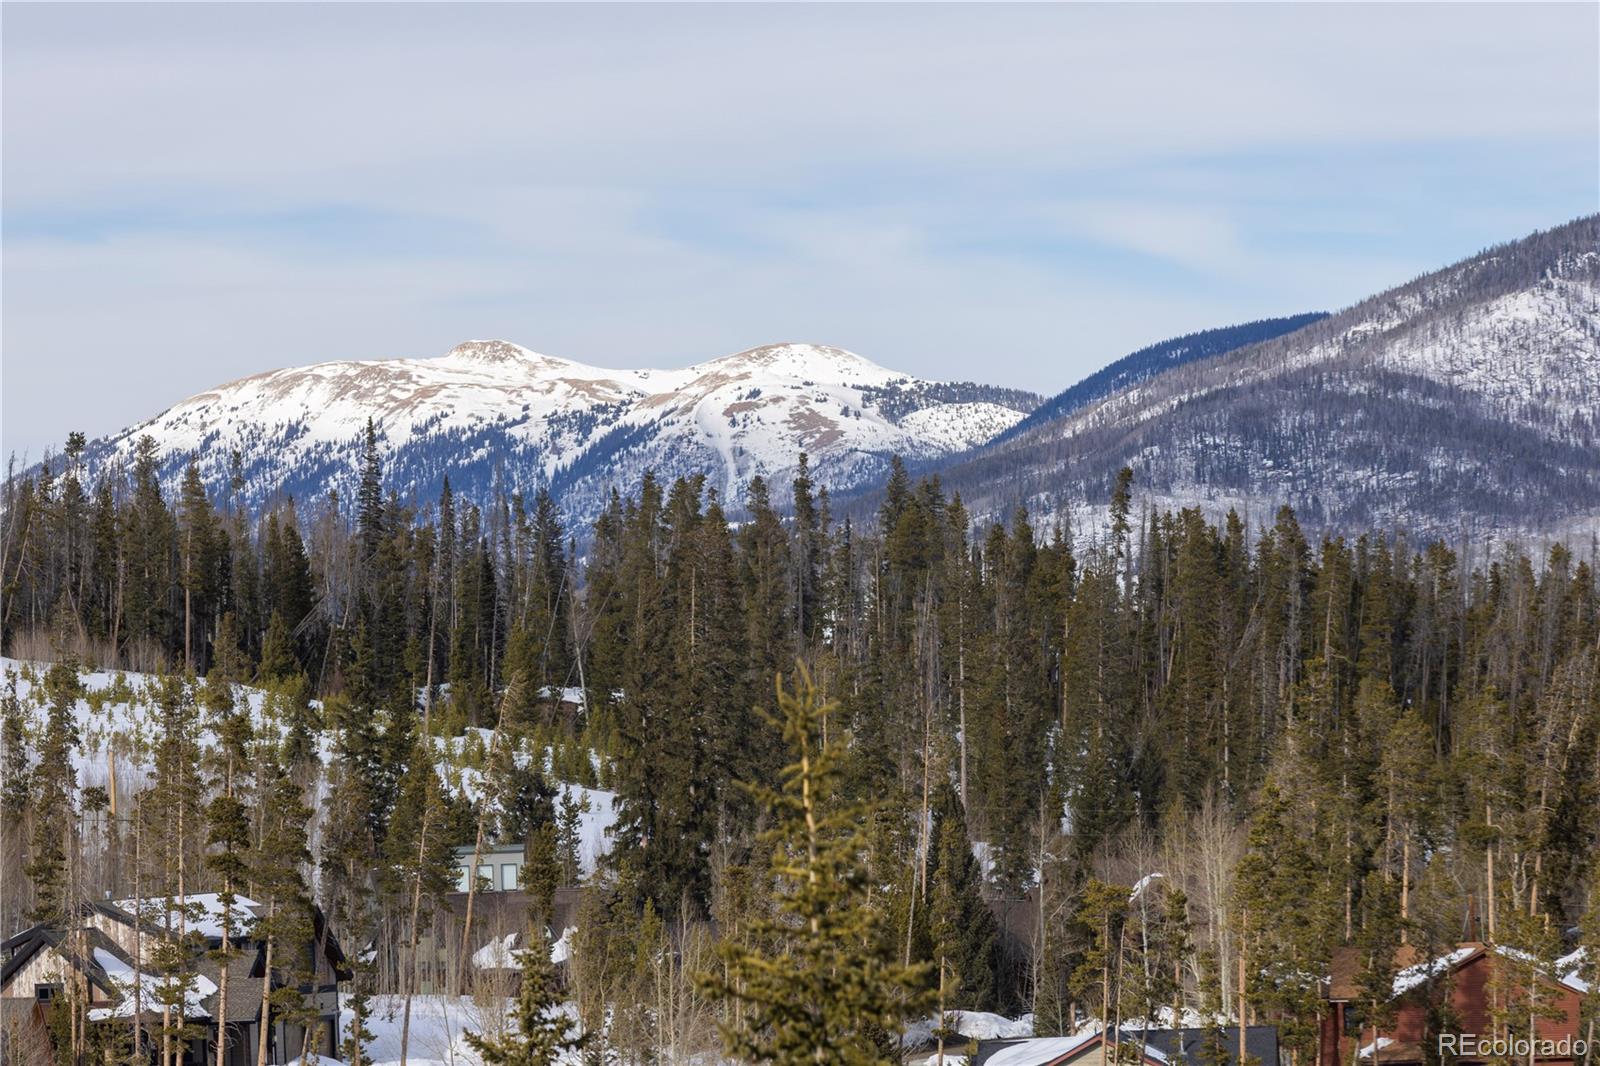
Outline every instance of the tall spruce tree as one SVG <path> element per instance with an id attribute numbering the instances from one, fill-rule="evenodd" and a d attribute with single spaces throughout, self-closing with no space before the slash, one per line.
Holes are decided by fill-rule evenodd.
<path id="1" fill-rule="evenodd" d="M 845 802 L 837 793 L 844 742 L 837 733 L 828 739 L 828 720 L 837 705 L 824 700 L 803 669 L 792 693 L 779 686 L 778 702 L 783 738 L 794 760 L 784 769 L 782 790 L 759 788 L 758 794 L 775 823 L 762 839 L 771 849 L 771 872 L 778 886 L 778 909 L 785 919 L 759 922 L 760 936 L 771 937 L 778 949 L 766 952 L 735 941 L 720 945 L 724 968 L 701 976 L 709 995 L 744 1006 L 741 1022 L 722 1027 L 728 1052 L 755 1062 L 873 1064 L 896 1062 L 898 1057 L 879 1043 L 882 1034 L 895 1031 L 929 1002 L 927 964 L 903 965 L 881 948 L 860 857 L 869 804 Z"/>

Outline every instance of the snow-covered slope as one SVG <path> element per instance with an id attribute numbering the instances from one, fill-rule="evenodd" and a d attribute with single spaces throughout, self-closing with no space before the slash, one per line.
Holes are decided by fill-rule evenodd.
<path id="1" fill-rule="evenodd" d="M 1053 420 L 1027 427 L 944 472 L 947 486 L 960 490 L 976 513 L 996 514 L 1024 502 L 1036 513 L 1093 516 L 1103 509 L 1116 469 L 1131 465 L 1141 495 L 1159 506 L 1232 507 L 1268 523 L 1278 503 L 1291 503 L 1304 523 L 1323 528 L 1394 526 L 1437 535 L 1580 534 L 1600 527 L 1600 217 L 1590 217 L 1498 247 L 1393 289 L 1283 336 L 1166 371 Z"/>
<path id="2" fill-rule="evenodd" d="M 122 809 L 152 781 L 163 680 L 135 672 L 80 671 L 81 694 L 71 709 L 78 740 L 71 753 L 80 788 L 98 787 L 114 793 Z M 610 849 L 612 831 L 618 817 L 615 792 L 556 779 L 551 751 L 535 752 L 524 748 L 513 755 L 521 766 L 538 759 L 557 794 L 556 803 L 569 800 L 577 809 L 578 858 L 585 874 L 592 873 L 601 857 Z M 486 730 L 470 729 L 463 736 L 432 738 L 436 772 L 451 794 L 476 802 L 481 798 L 484 762 L 491 735 Z M 50 664 L 0 657 L 0 695 L 16 695 L 31 756 L 45 727 L 49 696 L 44 683 Z M 236 705 L 249 714 L 256 736 L 286 738 L 290 729 L 291 702 L 279 695 L 250 686 L 235 686 Z M 314 817 L 308 828 L 313 852 L 318 852 L 326 810 L 327 777 L 317 774 L 311 795 Z M 315 736 L 317 757 L 325 766 L 332 761 L 333 734 L 322 731 Z M 212 750 L 217 742 L 208 717 L 202 715 L 198 741 L 203 750 Z"/>
<path id="3" fill-rule="evenodd" d="M 228 484 L 235 453 L 247 501 L 261 501 L 276 494 L 317 495 L 352 485 L 367 420 L 372 418 L 387 453 L 388 485 L 404 497 L 433 498 L 445 474 L 468 495 L 551 487 L 575 517 L 596 513 L 613 483 L 628 487 L 648 468 L 665 477 L 702 472 L 724 500 L 738 503 L 751 476 L 786 479 L 805 450 L 821 483 L 847 487 L 881 475 L 891 454 L 932 460 L 980 445 L 1021 418 L 1040 398 L 1013 390 L 917 381 L 838 348 L 806 344 L 773 344 L 676 370 L 610 370 L 543 355 L 504 341 L 467 341 L 440 358 L 332 362 L 253 375 L 192 396 L 152 419 L 92 445 L 90 467 L 132 460 L 140 437 L 153 438 L 169 484 L 193 455 L 214 491 Z"/>

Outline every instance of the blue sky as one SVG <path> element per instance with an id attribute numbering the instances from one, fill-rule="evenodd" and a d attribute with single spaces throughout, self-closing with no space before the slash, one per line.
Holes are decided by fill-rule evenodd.
<path id="1" fill-rule="evenodd" d="M 466 337 L 503 337 L 551 354 L 612 366 L 681 365 L 778 339 L 834 343 L 909 373 L 1058 390 L 1132 349 L 1189 330 L 1343 304 L 1494 243 L 1600 209 L 1600 8 L 1594 5 L 878 6 L 4 5 L 3 448 L 36 457 L 74 428 L 107 433 L 217 382 L 271 367 L 330 359 L 439 355 Z"/>

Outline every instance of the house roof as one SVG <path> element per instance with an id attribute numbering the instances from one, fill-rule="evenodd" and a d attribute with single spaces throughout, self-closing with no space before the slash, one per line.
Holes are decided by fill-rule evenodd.
<path id="1" fill-rule="evenodd" d="M 1104 1043 L 1104 1032 L 1098 1030 L 1069 1036 L 979 1041 L 977 1054 L 972 1059 L 973 1066 L 1060 1066 Z M 1152 1044 L 1145 1047 L 1144 1066 L 1168 1066 L 1168 1057 Z M 1137 1037 L 1127 1032 L 1123 1032 L 1124 1041 Z"/>
<path id="2" fill-rule="evenodd" d="M 1561 980 L 1567 985 L 1587 995 L 1592 990 L 1590 982 L 1584 979 L 1583 972 L 1589 957 L 1587 948 L 1581 947 L 1558 960 L 1556 966 L 1558 973 L 1562 975 Z"/>
<path id="3" fill-rule="evenodd" d="M 149 924 L 164 930 L 170 925 L 175 929 L 181 924 L 188 931 L 214 941 L 221 941 L 225 915 L 231 912 L 224 906 L 218 893 L 199 893 L 169 898 L 164 896 L 117 900 L 114 907 L 130 920 L 135 911 Z M 235 894 L 231 910 L 232 930 L 235 935 L 253 925 L 261 906 L 241 894 Z"/>
<path id="4" fill-rule="evenodd" d="M 1159 1050 L 1175 1063 L 1193 1066 L 1204 1061 L 1206 1042 L 1214 1030 L 1203 1028 L 1149 1030 L 1143 1034 L 1149 1046 Z M 1245 1050 L 1247 1056 L 1263 1066 L 1279 1066 L 1279 1042 L 1277 1026 L 1247 1026 L 1245 1032 Z M 1237 1058 L 1239 1029 L 1235 1027 L 1222 1027 L 1222 1061 L 1233 1065 Z M 1124 1039 L 1138 1039 L 1140 1031 L 1124 1028 Z"/>
<path id="5" fill-rule="evenodd" d="M 1441 977 L 1445 977 L 1471 962 L 1491 952 L 1508 958 L 1531 959 L 1526 953 L 1504 945 L 1491 946 L 1478 942 L 1465 942 L 1448 952 L 1425 959 L 1413 945 L 1402 945 L 1396 953 L 1396 969 L 1391 996 L 1398 997 Z M 1353 1002 L 1363 994 L 1359 984 L 1359 976 L 1362 965 L 1358 948 L 1340 947 L 1335 950 L 1331 959 L 1327 998 L 1332 1001 Z M 1576 979 L 1576 969 L 1566 973 L 1563 960 L 1557 963 L 1555 974 L 1545 973 L 1545 979 L 1582 993 L 1587 990 L 1583 982 Z"/>
<path id="6" fill-rule="evenodd" d="M 18 971 L 42 949 L 54 949 L 65 962 L 86 977 L 90 982 L 108 993 L 115 993 L 116 987 L 107 972 L 106 963 L 116 964 L 127 960 L 117 945 L 99 929 L 87 926 L 70 934 L 41 924 L 22 932 L 6 941 L 10 954 L 0 971 L 0 988 L 4 988 Z"/>
<path id="7" fill-rule="evenodd" d="M 139 925 L 151 932 L 164 935 L 169 917 L 176 926 L 178 910 L 184 907 L 183 924 L 188 932 L 199 935 L 212 945 L 220 944 L 226 910 L 217 892 L 172 897 L 170 914 L 167 910 L 167 897 L 149 897 L 143 900 L 125 899 L 114 904 L 98 904 L 97 909 L 130 927 L 136 923 L 134 911 L 140 912 Z M 350 980 L 352 973 L 348 961 L 337 939 L 327 925 L 325 916 L 319 907 L 312 906 L 313 935 L 339 980 Z M 253 939 L 250 929 L 264 906 L 241 894 L 235 894 L 232 911 L 234 935 L 241 941 Z"/>
<path id="8" fill-rule="evenodd" d="M 233 1023 L 254 1021 L 260 1016 L 263 978 L 251 975 L 259 960 L 254 951 L 234 956 L 228 960 L 228 995 L 226 1007 L 226 1021 Z M 215 1018 L 220 1005 L 221 968 L 216 960 L 208 958 L 202 964 L 201 971 L 218 990 L 205 997 L 201 1004 L 208 1016 Z"/>

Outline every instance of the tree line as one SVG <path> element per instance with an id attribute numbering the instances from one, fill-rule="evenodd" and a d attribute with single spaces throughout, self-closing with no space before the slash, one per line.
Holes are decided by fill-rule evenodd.
<path id="1" fill-rule="evenodd" d="M 868 1061 L 891 1048 L 896 1009 L 1033 1011 L 1039 1031 L 1173 1013 L 1278 1023 L 1293 1062 L 1314 1061 L 1321 980 L 1337 947 L 1361 949 L 1367 988 L 1382 988 L 1401 942 L 1429 951 L 1472 937 L 1511 943 L 1552 961 L 1580 928 L 1595 941 L 1600 814 L 1600 607 L 1593 567 L 1559 543 L 1534 556 L 1512 546 L 1417 544 L 1382 532 L 1311 539 L 1286 507 L 1270 526 L 1142 506 L 1130 470 L 1116 476 L 1105 528 L 1079 531 L 1026 514 L 976 529 L 958 497 L 894 464 L 872 521 L 837 520 L 804 461 L 787 487 L 754 479 L 736 517 L 699 476 L 618 489 L 591 529 L 567 530 L 551 495 L 407 503 L 386 492 L 377 436 L 369 429 L 356 498 L 284 502 L 256 511 L 208 494 L 193 464 L 172 501 L 161 491 L 155 443 L 142 441 L 131 469 L 83 484 L 77 434 L 57 462 L 5 484 L 3 637 L 10 656 L 54 661 L 34 711 L 7 700 L 6 849 L 28 872 L 3 915 L 6 931 L 90 892 L 236 890 L 299 914 L 313 896 L 361 958 L 360 993 L 464 987 L 468 938 L 447 917 L 453 847 L 522 838 L 540 931 L 558 884 L 584 880 L 564 989 L 593 1038 L 584 1054 L 644 1062 L 666 1047 L 688 1052 L 727 1030 L 731 1046 L 757 1049 L 787 1022 L 760 990 L 777 980 L 761 959 L 803 960 L 808 975 L 877 966 L 901 998 L 844 1011 Z M 77 664 L 144 669 L 159 676 L 152 776 L 127 798 L 162 827 L 105 817 L 112 798 L 78 787 L 71 761 Z M 619 821 L 601 868 L 581 879 L 560 780 L 614 791 Z M 806 743 L 828 756 L 817 804 L 839 836 L 803 845 L 783 790 Z M 821 865 L 851 908 L 827 932 L 805 914 L 801 854 Z M 799 670 L 814 701 L 776 714 L 778 684 Z"/>

